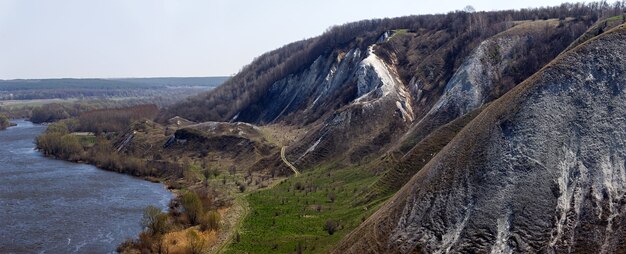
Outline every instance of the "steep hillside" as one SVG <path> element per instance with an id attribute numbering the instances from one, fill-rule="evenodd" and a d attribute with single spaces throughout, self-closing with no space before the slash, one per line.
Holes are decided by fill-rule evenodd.
<path id="1" fill-rule="evenodd" d="M 361 21 L 333 27 L 320 36 L 293 43 L 260 56 L 219 87 L 161 110 L 155 119 L 147 115 L 119 122 L 114 130 L 102 130 L 107 121 L 96 120 L 89 130 L 69 119 L 51 127 L 50 138 L 74 140 L 77 156 L 69 152 L 62 157 L 88 161 L 104 168 L 163 181 L 176 189 L 198 191 L 210 207 L 225 215 L 214 250 L 227 253 L 329 252 L 339 244 L 335 252 L 496 252 L 561 252 L 566 247 L 582 252 L 600 249 L 610 252 L 620 247 L 619 240 L 623 240 L 624 168 L 624 116 L 623 29 L 605 34 L 606 29 L 620 25 L 614 17 L 626 10 L 623 4 L 592 3 L 510 11 L 482 12 L 458 11 L 444 14 Z M 181 227 L 195 227 L 199 223 L 181 221 Z M 101 119 L 117 119 L 118 111 Z M 173 207 L 172 219 L 181 214 Z"/>
<path id="2" fill-rule="evenodd" d="M 399 153 L 394 158 L 401 158 L 435 130 L 497 98 L 534 73 L 560 53 L 590 27 L 598 16 L 593 7 L 581 5 L 563 6 L 559 9 L 548 9 L 472 13 L 458 12 L 441 15 L 428 15 L 356 22 L 332 28 L 321 36 L 290 44 L 261 56 L 220 87 L 206 94 L 196 96 L 163 111 L 157 121 L 164 122 L 177 115 L 196 122 L 213 121 L 240 121 L 262 126 L 270 124 L 292 126 L 307 130 L 304 134 L 295 138 L 286 149 L 285 158 L 297 167 L 305 170 L 330 161 L 346 165 L 362 165 L 387 154 Z M 400 177 L 389 173 L 385 176 L 404 180 L 379 188 L 394 191 L 416 171 L 410 170 L 399 170 L 405 173 Z M 426 149 L 434 153 L 443 147 L 444 142 L 437 142 L 437 146 Z M 396 169 L 375 167 L 375 171 L 390 172 Z M 281 165 L 277 157 L 273 156 L 270 160 L 275 160 L 270 164 Z M 574 17 L 557 19 L 563 15 Z"/>
<path id="3" fill-rule="evenodd" d="M 497 98 L 523 80 L 531 75 L 557 55 L 582 33 L 584 26 L 577 22 L 570 20 L 559 21 L 555 19 L 551 20 L 530 21 L 520 22 L 513 27 L 486 40 L 482 41 L 464 61 L 447 83 L 441 97 L 430 109 L 422 119 L 414 125 L 404 138 L 400 150 L 405 153 L 430 132 L 440 126 L 479 107 L 485 103 Z M 536 45 L 544 45 L 537 48 Z"/>
<path id="4" fill-rule="evenodd" d="M 422 253 L 445 252 L 590 252 L 615 253 L 625 249 L 626 226 L 625 206 L 626 168 L 626 131 L 626 69 L 625 62 L 626 29 L 622 26 L 587 42 L 562 55 L 551 64 L 487 107 L 472 121 L 383 207 L 340 243 L 335 253 Z"/>
<path id="5" fill-rule="evenodd" d="M 568 20 L 563 22 L 550 20 L 521 22 L 488 40 L 483 41 L 483 36 L 471 36 L 475 33 L 470 30 L 455 38 L 446 30 L 434 30 L 410 31 L 396 30 L 382 34 L 379 39 L 365 50 L 358 48 L 339 49 L 328 56 L 321 56 L 307 69 L 274 83 L 255 105 L 237 114 L 233 119 L 264 123 L 282 122 L 287 124 L 310 125 L 312 130 L 299 142 L 288 150 L 288 158 L 301 167 L 307 167 L 321 161 L 342 157 L 352 163 L 359 162 L 371 154 L 378 154 L 426 114 L 430 113 L 429 117 L 421 123 L 428 123 L 430 128 L 413 127 L 426 134 L 438 127 L 498 96 L 537 70 L 559 53 L 586 28 L 581 21 Z M 433 42 L 433 37 L 450 39 L 437 41 L 441 45 L 433 45 L 433 50 L 423 50 L 418 47 L 402 47 L 397 45 L 418 45 Z M 543 52 L 534 51 L 533 43 L 544 43 L 544 41 L 558 42 L 541 48 Z M 493 32 L 508 27 L 505 23 L 493 24 Z M 462 90 L 461 82 L 466 82 L 465 88 L 477 86 L 468 92 Z M 474 93 L 473 99 L 463 100 L 465 93 Z M 410 61 L 397 55 L 414 54 Z M 414 65 L 413 74 L 407 74 L 408 65 Z M 438 107 L 431 114 L 428 110 L 434 106 Z M 472 57 L 464 62 L 458 59 L 466 59 L 466 55 Z M 459 58 L 449 58 L 450 54 Z M 481 45 L 473 50 L 474 45 Z"/>
<path id="6" fill-rule="evenodd" d="M 532 74 L 556 56 L 584 30 L 584 25 L 571 19 L 557 20 L 545 20 L 517 22 L 514 26 L 481 42 L 463 62 L 443 88 L 442 94 L 429 108 L 423 103 L 421 109 L 430 109 L 417 119 L 388 152 L 385 157 L 386 165 L 374 165 L 375 170 L 382 169 L 385 173 L 374 186 L 370 194 L 374 196 L 398 190 L 414 174 L 445 146 L 464 126 L 468 122 L 480 112 L 480 107 L 498 97 Z M 429 96 L 422 96 L 422 90 L 418 88 L 418 99 L 425 100 Z M 545 45 L 540 48 L 535 45 Z"/>
<path id="7" fill-rule="evenodd" d="M 304 70 L 315 64 L 319 67 L 328 67 L 330 59 L 341 59 L 341 50 L 344 54 L 357 47 L 362 53 L 366 52 L 368 47 L 380 40 L 382 35 L 394 30 L 409 31 L 422 35 L 422 43 L 409 45 L 416 52 L 422 53 L 427 61 L 422 64 L 420 59 L 401 57 L 405 52 L 398 52 L 401 69 L 401 78 L 404 83 L 408 83 L 412 76 L 418 75 L 418 80 L 428 87 L 444 85 L 466 55 L 483 39 L 505 30 L 517 21 L 532 20 L 544 20 L 562 17 L 574 17 L 585 24 L 584 30 L 605 13 L 614 13 L 618 8 L 610 9 L 608 5 L 588 4 L 565 4 L 560 6 L 546 8 L 472 13 L 459 11 L 446 14 L 411 16 L 389 19 L 368 20 L 350 23 L 333 27 L 320 36 L 289 44 L 260 56 L 217 89 L 209 93 L 203 94 L 171 107 L 160 116 L 159 120 L 163 121 L 178 115 L 197 122 L 210 121 L 228 121 L 238 115 L 238 121 L 259 123 L 273 120 L 272 115 L 278 115 L 293 98 L 296 104 L 289 107 L 285 113 L 296 110 L 305 94 L 295 97 L 291 94 L 277 103 L 284 106 L 276 106 L 277 112 L 265 112 L 267 97 L 280 91 L 269 92 L 277 86 L 285 86 L 279 82 L 291 76 L 299 78 Z M 314 79 L 300 79 L 305 81 L 320 80 L 327 76 L 328 72 L 322 69 Z M 321 89 L 321 87 L 310 88 L 304 83 L 305 93 Z M 254 113 L 259 113 L 267 118 L 258 118 Z M 317 97 L 307 98 L 309 103 L 313 102 Z M 421 54 L 409 54 L 416 57 Z"/>
<path id="8" fill-rule="evenodd" d="M 599 21 L 591 27 L 582 35 L 571 44 L 565 51 L 572 49 L 588 40 L 609 30 L 626 22 L 626 13 L 621 15 L 613 16 Z"/>

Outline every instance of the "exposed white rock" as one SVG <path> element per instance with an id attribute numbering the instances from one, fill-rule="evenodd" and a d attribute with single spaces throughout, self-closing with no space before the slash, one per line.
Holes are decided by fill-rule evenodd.
<path id="1" fill-rule="evenodd" d="M 313 152 L 317 146 L 322 140 L 323 136 L 322 136 L 301 155 L 298 159 L 298 161 L 305 157 L 308 153 Z"/>
<path id="2" fill-rule="evenodd" d="M 506 37 L 497 37 L 491 40 L 486 40 L 481 43 L 464 62 L 458 69 L 446 85 L 444 94 L 429 113 L 431 114 L 437 111 L 448 110 L 451 108 L 457 109 L 460 116 L 483 105 L 489 93 L 493 88 L 500 77 L 494 76 L 499 74 L 509 63 L 510 57 L 507 57 L 518 42 L 524 38 L 520 36 L 508 36 Z"/>
<path id="3" fill-rule="evenodd" d="M 624 250 L 626 233 L 626 67 L 626 30 L 622 28 L 606 33 L 562 55 L 534 76 L 488 106 L 476 117 L 399 191 L 391 200 L 351 234 L 335 253 L 377 252 L 382 253 L 432 253 L 440 251 L 472 253 L 616 253 Z M 480 102 L 474 96 L 477 85 L 461 82 L 451 86 L 447 102 L 462 109 Z M 459 226 L 469 211 L 471 216 L 463 226 Z"/>
<path id="4" fill-rule="evenodd" d="M 389 69 L 382 59 L 379 58 L 373 51 L 373 45 L 369 45 L 367 56 L 359 65 L 357 85 L 358 92 L 357 93 L 358 98 L 357 101 L 363 98 L 373 92 L 378 94 L 370 97 L 378 98 L 386 96 L 395 91 L 398 84 L 397 79 L 390 73 Z"/>
<path id="5" fill-rule="evenodd" d="M 510 214 L 507 214 L 505 217 L 497 219 L 497 234 L 495 242 L 493 248 L 491 249 L 491 253 L 494 254 L 512 253 L 513 252 L 508 245 L 508 239 L 510 236 L 510 225 L 509 218 Z"/>

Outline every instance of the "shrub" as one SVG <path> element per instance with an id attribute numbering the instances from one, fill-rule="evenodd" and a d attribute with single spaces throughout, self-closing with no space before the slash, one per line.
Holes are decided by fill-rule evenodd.
<path id="1" fill-rule="evenodd" d="M 221 216 L 217 211 L 209 211 L 201 216 L 200 221 L 200 227 L 202 231 L 213 230 L 218 230 L 220 226 L 220 222 Z"/>
<path id="2" fill-rule="evenodd" d="M 203 207 L 202 202 L 199 197 L 197 193 L 192 191 L 188 191 L 183 195 L 182 200 L 182 205 L 192 224 L 198 224 L 199 220 L 203 213 Z"/>
<path id="3" fill-rule="evenodd" d="M 53 155 L 63 159 L 75 160 L 81 158 L 82 154 L 84 151 L 82 146 L 78 138 L 70 134 L 52 133 L 48 133 L 40 136 L 36 139 L 37 147 L 43 151 L 47 155 Z"/>
<path id="4" fill-rule="evenodd" d="M 333 193 L 329 193 L 328 196 L 329 201 L 332 203 L 336 200 L 336 195 Z"/>
<path id="5" fill-rule="evenodd" d="M 300 182 L 296 182 L 294 186 L 295 189 L 300 191 L 301 190 L 305 189 L 304 188 L 304 185 Z"/>
<path id="6" fill-rule="evenodd" d="M 324 230 L 330 235 L 333 235 L 336 231 L 338 227 L 338 223 L 331 219 L 327 220 L 324 226 Z"/>
<path id="7" fill-rule="evenodd" d="M 144 212 L 141 224 L 150 234 L 155 235 L 160 235 L 166 233 L 169 227 L 167 214 L 163 213 L 160 209 L 154 206 L 150 205 L 144 209 Z"/>
<path id="8" fill-rule="evenodd" d="M 67 111 L 63 105 L 56 103 L 52 103 L 33 109 L 31 118 L 30 119 L 31 122 L 35 123 L 54 122 L 60 120 L 65 119 L 70 117 L 70 115 Z"/>
<path id="9" fill-rule="evenodd" d="M 128 128 L 132 122 L 143 119 L 152 119 L 158 111 L 158 107 L 155 105 L 140 105 L 131 107 L 114 109 L 101 109 L 82 113 L 78 118 L 80 125 L 81 131 L 85 131 L 97 133 L 106 132 L 121 132 Z"/>
<path id="10" fill-rule="evenodd" d="M 5 115 L 0 114 L 0 130 L 4 129 L 13 125 L 9 120 L 7 116 Z"/>

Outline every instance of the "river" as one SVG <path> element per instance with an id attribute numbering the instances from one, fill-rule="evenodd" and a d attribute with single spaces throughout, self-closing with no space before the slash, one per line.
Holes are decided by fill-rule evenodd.
<path id="1" fill-rule="evenodd" d="M 162 185 L 121 174 L 105 171 L 90 165 L 72 163 L 47 158 L 35 150 L 34 139 L 47 128 L 24 121 L 15 121 L 19 125 L 0 132 L 0 253 L 114 253 L 117 245 L 128 238 L 137 236 L 141 229 L 140 223 L 144 207 L 150 205 L 165 208 L 172 196 Z"/>

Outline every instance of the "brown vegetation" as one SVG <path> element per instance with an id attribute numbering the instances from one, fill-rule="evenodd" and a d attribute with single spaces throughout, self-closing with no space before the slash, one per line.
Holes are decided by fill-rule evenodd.
<path id="1" fill-rule="evenodd" d="M 15 124 L 10 122 L 7 116 L 0 114 L 0 130 L 3 130 L 11 126 L 14 126 Z"/>
<path id="2" fill-rule="evenodd" d="M 238 113 L 257 102 L 273 83 L 308 66 L 319 56 L 332 53 L 334 49 L 348 47 L 359 47 L 363 49 L 376 41 L 384 32 L 397 29 L 406 29 L 413 31 L 446 32 L 446 37 L 433 37 L 432 46 L 439 44 L 433 40 L 446 41 L 457 38 L 458 45 L 466 44 L 466 39 L 483 38 L 498 32 L 515 21 L 572 17 L 584 19 L 590 25 L 600 18 L 622 14 L 625 5 L 620 1 L 611 6 L 604 2 L 586 4 L 563 4 L 557 7 L 472 13 L 463 11 L 452 12 L 447 14 L 412 16 L 390 19 L 365 20 L 332 27 L 318 37 L 292 43 L 260 56 L 221 86 L 205 94 L 193 97 L 184 102 L 174 105 L 160 115 L 159 121 L 163 122 L 170 118 L 178 115 L 194 121 L 228 121 Z M 459 47 L 450 47 L 454 49 L 442 57 L 449 59 L 462 59 L 463 52 L 471 49 Z M 439 66 L 429 66 L 424 71 L 434 68 L 450 69 L 449 64 Z M 450 64 L 456 61 L 446 61 Z"/>
<path id="3" fill-rule="evenodd" d="M 158 107 L 155 105 L 140 105 L 131 107 L 116 109 L 104 109 L 85 112 L 78 117 L 80 124 L 80 130 L 83 131 L 98 133 L 105 132 L 118 132 L 126 130 L 132 122 L 142 119 L 151 119 L 158 113 Z"/>

